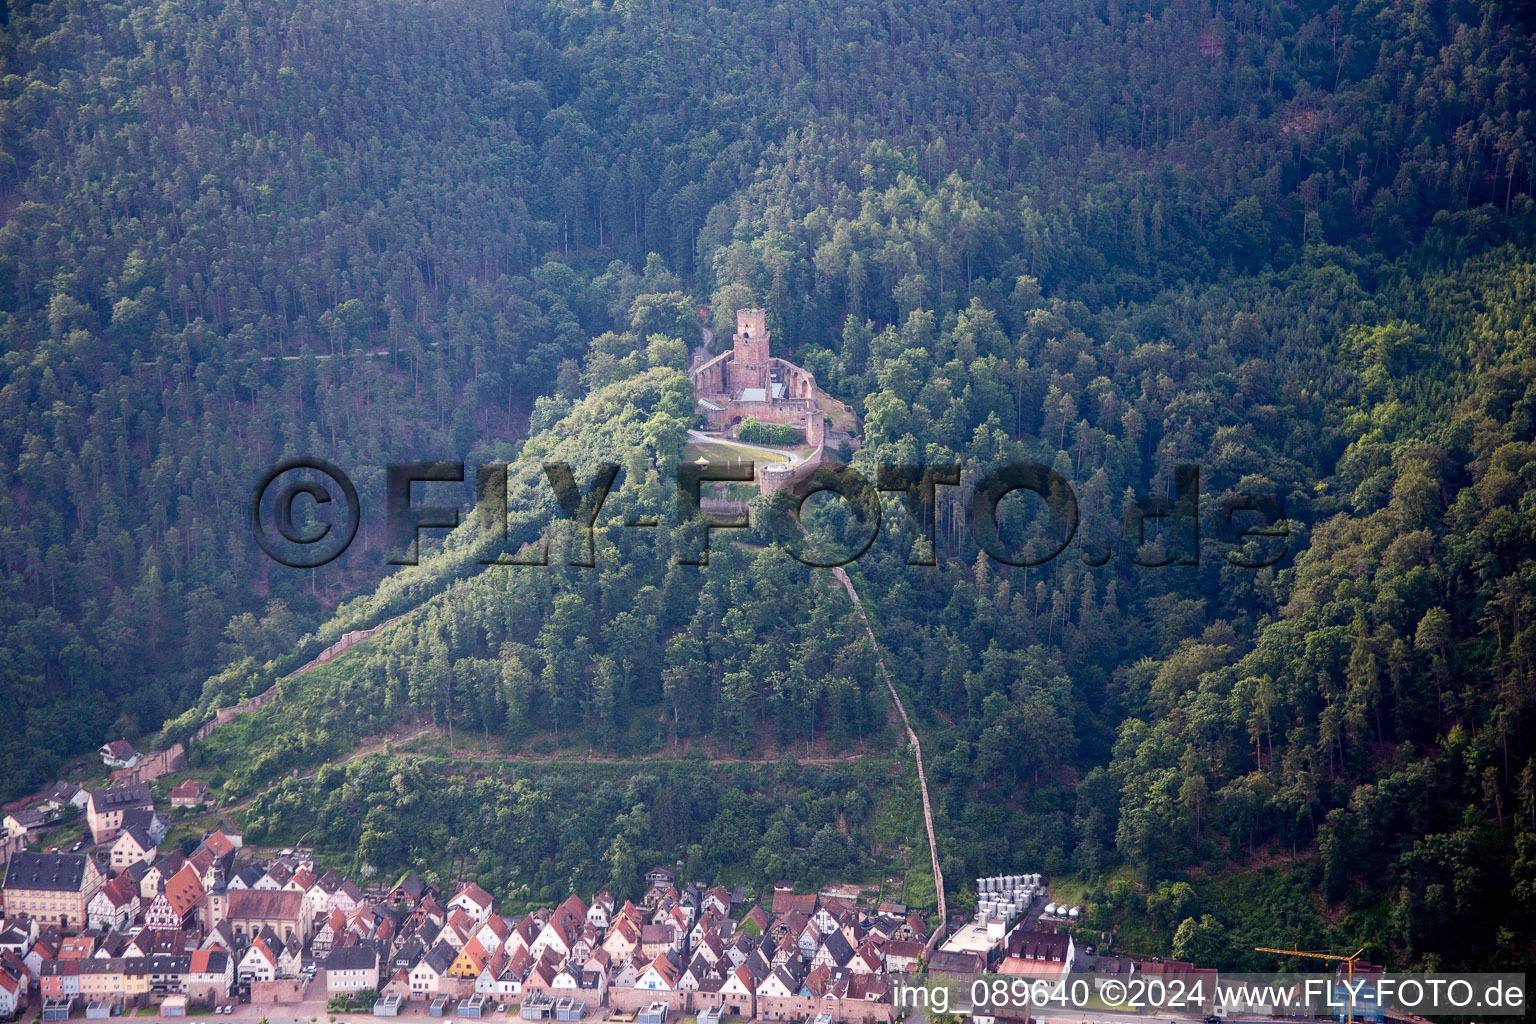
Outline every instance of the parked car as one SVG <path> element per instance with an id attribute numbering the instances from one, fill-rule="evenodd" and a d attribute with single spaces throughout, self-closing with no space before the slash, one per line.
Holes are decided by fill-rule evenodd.
<path id="1" fill-rule="evenodd" d="M 501 1003 L 497 1005 L 496 1013 L 505 1013 L 507 1009 L 507 1003 Z"/>
<path id="2" fill-rule="evenodd" d="M 1203 1018 L 1203 1024 L 1223 1024 L 1223 1018 L 1214 1015 Z"/>

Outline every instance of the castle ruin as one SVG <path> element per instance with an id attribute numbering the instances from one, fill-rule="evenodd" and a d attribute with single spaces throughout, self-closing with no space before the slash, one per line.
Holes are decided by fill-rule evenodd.
<path id="1" fill-rule="evenodd" d="M 787 425 L 804 432 L 804 443 L 819 449 L 826 443 L 826 421 L 814 375 L 800 366 L 770 355 L 770 340 L 763 309 L 738 309 L 733 348 L 704 364 L 691 373 L 696 395 L 696 407 L 716 431 L 726 432 L 749 417 L 765 424 Z"/>

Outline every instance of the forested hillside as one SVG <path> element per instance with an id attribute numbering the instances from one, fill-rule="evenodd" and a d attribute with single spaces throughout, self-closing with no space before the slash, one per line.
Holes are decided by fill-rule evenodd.
<path id="1" fill-rule="evenodd" d="M 347 753 L 366 735 L 420 723 L 478 733 L 489 750 L 581 748 L 626 757 L 692 745 L 722 757 L 885 751 L 896 741 L 867 642 L 842 592 L 771 545 L 761 521 L 739 544 L 719 538 L 708 570 L 672 565 L 680 530 L 606 529 L 595 569 L 479 570 L 480 534 L 467 527 L 420 567 L 386 577 L 378 521 L 338 563 L 303 573 L 267 562 L 244 531 L 248 488 L 283 455 L 322 456 L 346 467 L 376 510 L 390 460 L 514 458 L 515 541 L 538 535 L 553 506 L 538 488 L 541 459 L 625 466 L 613 513 L 669 507 L 668 481 L 692 408 L 684 369 L 703 304 L 725 328 L 739 306 L 765 305 L 775 346 L 861 415 L 864 445 L 852 464 L 960 460 L 968 477 L 1020 458 L 1052 465 L 1075 487 L 1083 520 L 1072 548 L 1043 567 L 1009 568 L 980 556 L 954 499 L 941 505 L 938 567 L 906 565 L 916 538 L 893 501 L 881 540 L 851 568 L 933 763 L 946 877 L 1032 869 L 1081 879 L 1094 928 L 1121 922 L 1159 949 L 1247 967 L 1246 941 L 1366 945 L 1373 960 L 1466 966 L 1529 960 L 1536 902 L 1536 777 L 1532 725 L 1536 227 L 1531 9 L 1517 2 L 848 3 L 711 6 L 700 3 L 54 3 L 14 6 L 0 46 L 0 328 L 5 338 L 0 705 L 19 710 L 0 754 L 0 790 L 13 795 L 48 780 L 62 759 L 125 732 L 185 736 L 220 705 L 263 688 L 344 629 L 411 611 L 400 624 L 192 751 L 232 797 Z M 467 788 L 367 761 L 256 798 L 254 831 L 277 840 L 326 824 L 374 868 L 406 861 L 437 829 L 465 832 Z M 844 777 L 818 780 L 820 802 L 774 818 L 763 809 L 794 787 L 764 774 L 697 798 L 741 830 L 697 863 L 760 881 L 869 864 L 876 838 Z M 553 837 L 482 858 L 486 884 L 526 897 L 707 836 L 654 806 L 691 776 L 591 794 L 578 848 Z M 1199 564 L 1144 568 L 1176 542 L 1121 543 L 1125 495 L 1168 495 L 1179 463 L 1197 463 L 1204 508 L 1238 492 L 1274 497 L 1290 518 L 1289 556 L 1272 569 L 1235 569 L 1213 529 Z M 1232 915 L 1224 896 L 1256 878 L 1250 901 L 1294 896 L 1284 914 Z M 417 835 L 384 827 L 389 790 L 425 805 Z M 834 504 L 806 517 L 818 538 L 847 537 L 849 518 Z M 1026 537 L 1029 505 L 1009 499 L 1004 535 Z M 753 842 L 796 855 L 760 864 Z"/>

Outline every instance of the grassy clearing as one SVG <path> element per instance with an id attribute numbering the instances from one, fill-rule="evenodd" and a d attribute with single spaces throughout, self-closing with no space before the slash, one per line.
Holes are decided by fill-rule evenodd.
<path id="1" fill-rule="evenodd" d="M 755 447 L 744 446 L 728 441 L 705 443 L 691 442 L 683 448 L 681 462 L 692 463 L 702 457 L 710 462 L 732 464 L 749 461 L 759 465 L 777 461 L 765 451 Z M 808 455 L 813 449 L 806 446 L 797 446 L 786 448 L 766 445 L 760 447 L 776 452 L 784 452 L 783 461 L 787 461 L 788 455 L 792 453 L 802 458 Z"/>

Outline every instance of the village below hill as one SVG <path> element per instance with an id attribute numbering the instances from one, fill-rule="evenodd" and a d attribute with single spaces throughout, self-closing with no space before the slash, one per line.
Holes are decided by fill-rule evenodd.
<path id="1" fill-rule="evenodd" d="M 644 873 L 639 903 L 601 891 L 522 915 L 500 914 L 491 893 L 473 880 L 445 889 L 412 870 L 389 882 L 359 883 L 321 865 L 309 850 L 289 848 L 262 854 L 225 829 L 206 831 L 190 852 L 165 842 L 168 822 L 146 782 L 120 782 L 101 790 L 80 790 L 61 783 L 45 804 L 82 808 L 88 832 L 70 849 L 29 850 L 25 832 L 8 842 L 0 901 L 0 1019 L 59 1021 L 133 1015 L 289 1015 L 317 1020 L 321 1013 L 553 1021 L 620 1020 L 640 1024 L 737 1020 L 887 1024 L 921 1007 L 902 1001 L 914 978 L 963 990 L 985 974 L 1050 983 L 1090 969 L 1096 982 L 1140 975 L 1214 977 L 1214 972 L 1184 962 L 1104 956 L 1072 939 L 1081 908 L 1051 901 L 1040 873 L 978 878 L 973 916 L 941 928 L 917 908 L 869 899 L 860 886 L 828 885 L 807 893 L 784 881 L 765 893 L 680 879 L 673 868 L 657 864 Z M 205 795 L 186 781 L 171 791 L 174 808 L 195 810 Z"/>

